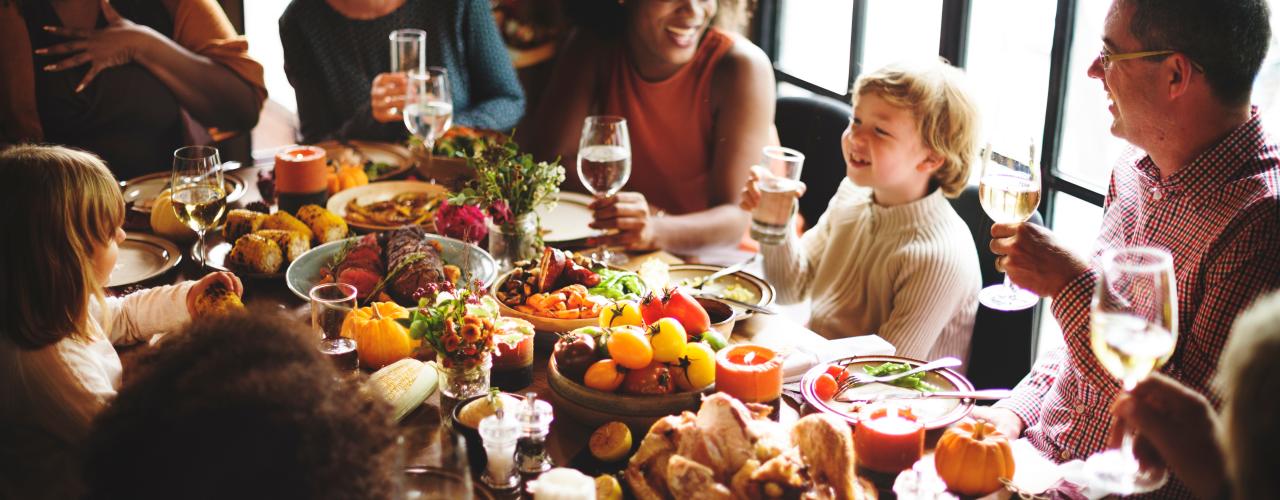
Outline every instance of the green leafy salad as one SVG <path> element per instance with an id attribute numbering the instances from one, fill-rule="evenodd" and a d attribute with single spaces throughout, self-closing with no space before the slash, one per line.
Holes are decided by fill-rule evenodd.
<path id="1" fill-rule="evenodd" d="M 923 392 L 938 392 L 940 389 L 924 380 L 926 372 L 910 375 L 887 383 L 894 385 Z M 879 365 L 869 365 L 862 367 L 867 374 L 874 376 L 886 376 L 908 371 L 913 368 L 910 365 L 902 363 L 887 362 Z"/>
<path id="2" fill-rule="evenodd" d="M 602 280 L 595 286 L 589 289 L 590 294 L 604 297 L 614 300 L 638 300 L 645 292 L 645 286 L 636 273 L 627 271 L 619 271 L 606 268 L 600 268 L 594 270 Z"/>

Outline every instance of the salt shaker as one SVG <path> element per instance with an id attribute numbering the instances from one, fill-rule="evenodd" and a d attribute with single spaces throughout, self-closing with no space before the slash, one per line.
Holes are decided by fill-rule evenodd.
<path id="1" fill-rule="evenodd" d="M 516 461 L 520 474 L 527 476 L 536 476 L 554 467 L 550 458 L 547 454 L 545 442 L 553 419 L 553 412 L 552 407 L 548 402 L 537 399 L 537 394 L 530 392 L 525 395 L 524 402 L 515 409 L 515 415 L 520 428 L 520 434 L 516 447 Z"/>
<path id="2" fill-rule="evenodd" d="M 502 490 L 514 488 L 519 484 L 520 479 L 514 464 L 514 458 L 517 439 L 520 435 L 520 424 L 513 418 L 500 412 L 482 419 L 478 427 L 478 432 L 482 440 L 487 457 L 487 466 L 481 478 L 488 486 L 497 490 Z"/>

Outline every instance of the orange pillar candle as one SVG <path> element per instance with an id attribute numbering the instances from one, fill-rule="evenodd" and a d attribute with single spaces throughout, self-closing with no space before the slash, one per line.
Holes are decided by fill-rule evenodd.
<path id="1" fill-rule="evenodd" d="M 861 411 L 855 433 L 855 449 L 859 465 L 879 472 L 894 473 L 911 468 L 914 463 L 922 457 L 924 449 L 925 429 L 909 408 L 896 405 L 871 405 Z"/>
<path id="2" fill-rule="evenodd" d="M 716 389 L 735 397 L 745 402 L 766 403 L 777 400 L 781 395 L 783 378 L 782 373 L 783 358 L 774 351 L 762 346 L 750 344 L 736 344 L 724 348 L 716 356 Z"/>
<path id="3" fill-rule="evenodd" d="M 275 190 L 279 198 L 280 209 L 292 213 L 305 204 L 312 203 L 323 205 L 327 198 L 328 185 L 327 180 L 326 151 L 320 147 L 295 145 L 284 148 L 275 156 Z"/>

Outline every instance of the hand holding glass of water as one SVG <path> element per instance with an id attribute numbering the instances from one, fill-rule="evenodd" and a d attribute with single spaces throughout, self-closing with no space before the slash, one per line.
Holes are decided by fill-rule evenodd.
<path id="1" fill-rule="evenodd" d="M 358 354 L 355 340 L 343 337 L 340 332 L 348 314 L 354 310 L 357 304 L 357 290 L 354 286 L 343 283 L 325 283 L 313 287 L 309 292 L 313 330 L 321 336 L 319 346 L 320 351 L 331 359 L 341 372 L 355 372 L 358 368 Z"/>
<path id="2" fill-rule="evenodd" d="M 625 118 L 614 116 L 590 116 L 585 119 L 579 146 L 577 161 L 577 170 L 579 177 L 586 189 L 598 199 L 608 198 L 617 194 L 629 179 L 631 171 L 631 154 L 627 124 Z M 604 245 L 591 258 L 605 263 L 620 264 L 627 262 L 626 255 L 612 253 Z"/>
<path id="3" fill-rule="evenodd" d="M 1177 331 L 1177 295 L 1172 256 L 1166 250 L 1150 247 L 1135 247 L 1108 250 L 1102 254 L 1094 297 L 1091 308 L 1091 348 L 1099 363 L 1122 383 L 1124 390 L 1129 391 L 1165 363 L 1175 351 Z M 1152 491 L 1162 486 L 1167 479 L 1167 472 L 1164 468 L 1142 469 L 1133 452 L 1135 437 L 1131 430 L 1124 433 L 1121 449 L 1106 450 L 1088 457 L 1083 471 L 1090 480 L 1089 486 L 1105 493 L 1128 495 Z"/>
<path id="4" fill-rule="evenodd" d="M 1038 206 L 1041 190 L 1040 173 L 1034 162 L 1036 149 L 1033 141 L 1025 158 L 1004 156 L 993 151 L 989 143 L 982 152 L 982 171 L 979 189 L 981 206 L 991 219 L 998 223 L 1023 223 L 1030 218 Z M 990 308 L 1003 311 L 1023 310 L 1032 307 L 1040 300 L 1035 294 L 1014 285 L 1006 274 L 1003 283 L 986 287 L 979 293 L 979 302 Z"/>
<path id="5" fill-rule="evenodd" d="M 798 194 L 804 186 L 800 179 L 805 155 L 793 149 L 779 146 L 765 146 L 762 151 L 762 169 L 768 173 L 755 182 L 760 195 L 759 203 L 752 212 L 751 237 L 761 244 L 772 245 L 780 244 L 785 240 L 787 228 L 796 211 Z"/>
<path id="6" fill-rule="evenodd" d="M 216 148 L 208 146 L 188 146 L 175 150 L 170 186 L 172 206 L 178 219 L 197 233 L 199 238 L 197 245 L 193 250 L 193 259 L 203 265 L 206 259 L 205 236 L 208 231 L 220 225 L 226 211 L 226 193 L 219 154 Z"/>
<path id="7" fill-rule="evenodd" d="M 447 71 L 443 68 L 432 67 L 423 72 L 412 72 L 408 74 L 404 109 L 402 114 L 407 130 L 422 142 L 427 152 L 431 151 L 436 140 L 451 127 L 453 107 Z"/>

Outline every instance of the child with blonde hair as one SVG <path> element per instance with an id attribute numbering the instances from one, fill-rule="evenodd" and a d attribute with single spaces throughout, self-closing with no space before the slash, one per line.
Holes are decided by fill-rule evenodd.
<path id="1" fill-rule="evenodd" d="M 859 78 L 854 87 L 851 120 L 841 139 L 847 174 L 818 223 L 800 238 L 792 230 L 780 245 L 762 245 L 766 277 L 776 286 L 783 304 L 811 299 L 810 328 L 829 339 L 877 333 L 896 347 L 899 355 L 925 360 L 946 356 L 967 357 L 981 281 L 978 257 L 968 228 L 944 197 L 956 197 L 965 187 L 976 151 L 978 116 L 973 100 L 962 87 L 962 72 L 937 59 L 908 64 L 891 65 Z M 741 208 L 751 211 L 759 204 L 760 194 L 755 182 L 769 173 L 758 167 L 753 170 L 744 190 Z"/>
<path id="2" fill-rule="evenodd" d="M 92 154 L 62 147 L 21 145 L 0 152 L 0 213 L 6 217 L 5 242 L 0 248 L 0 444 L 0 498 L 43 498 L 76 496 L 80 447 L 95 416 L 112 400 L 121 383 L 122 364 L 113 346 L 144 341 L 159 332 L 174 331 L 190 320 L 196 296 L 215 283 L 241 293 L 240 280 L 228 273 L 212 273 L 198 281 L 154 288 L 121 297 L 105 297 L 105 289 L 125 234 L 122 228 L 125 207 L 118 184 L 104 163 Z"/>

